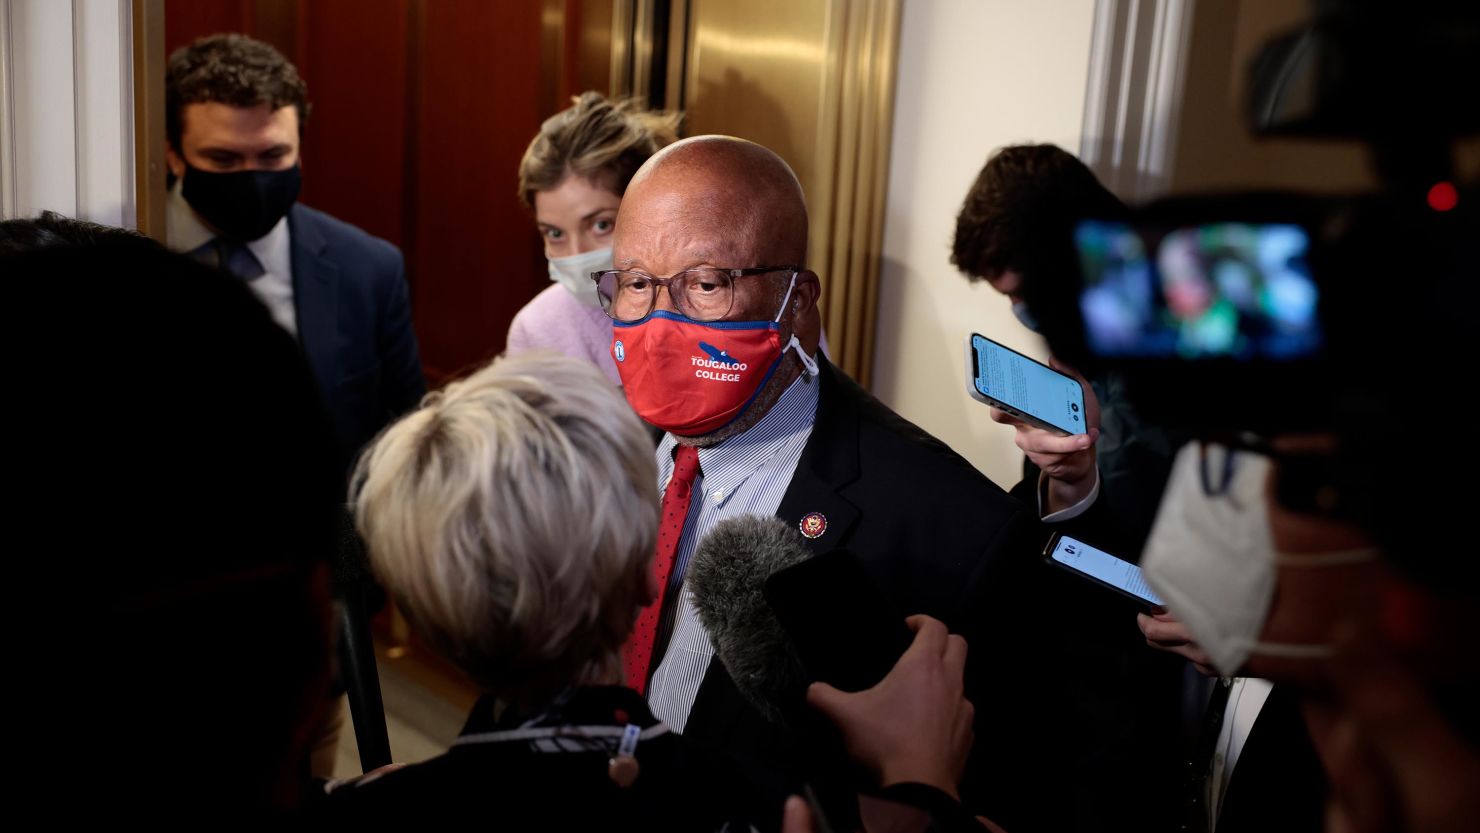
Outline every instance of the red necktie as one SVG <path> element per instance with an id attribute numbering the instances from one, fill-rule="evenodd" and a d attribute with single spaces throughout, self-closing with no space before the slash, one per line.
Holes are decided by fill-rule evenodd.
<path id="1" fill-rule="evenodd" d="M 697 447 L 681 445 L 676 450 L 673 472 L 663 495 L 655 562 L 658 596 L 652 604 L 642 609 L 632 632 L 622 649 L 626 684 L 644 694 L 657 638 L 659 622 L 667 595 L 668 583 L 674 567 L 678 548 L 690 504 L 692 486 L 700 470 Z"/>

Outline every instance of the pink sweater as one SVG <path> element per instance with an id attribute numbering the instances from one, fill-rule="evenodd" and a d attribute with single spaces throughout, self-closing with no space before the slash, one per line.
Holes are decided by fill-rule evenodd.
<path id="1" fill-rule="evenodd" d="M 568 290 L 553 282 L 519 311 L 511 323 L 507 338 L 507 355 L 513 355 L 534 350 L 548 350 L 588 361 L 596 366 L 616 384 L 621 385 L 621 380 L 611 353 L 613 327 L 611 320 L 600 308 L 580 304 Z"/>

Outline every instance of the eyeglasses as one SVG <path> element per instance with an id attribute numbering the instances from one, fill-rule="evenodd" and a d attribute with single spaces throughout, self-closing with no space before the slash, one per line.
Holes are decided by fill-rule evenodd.
<path id="1" fill-rule="evenodd" d="M 627 270 L 610 270 L 592 273 L 603 308 L 609 317 L 623 323 L 639 321 L 652 313 L 656 307 L 657 287 L 666 287 L 673 305 L 680 314 L 697 321 L 708 322 L 722 319 L 730 313 L 734 300 L 734 281 L 739 278 L 778 272 L 800 273 L 804 269 L 799 266 L 766 266 L 736 269 L 698 268 L 686 270 L 668 278 L 659 278 L 639 271 Z"/>

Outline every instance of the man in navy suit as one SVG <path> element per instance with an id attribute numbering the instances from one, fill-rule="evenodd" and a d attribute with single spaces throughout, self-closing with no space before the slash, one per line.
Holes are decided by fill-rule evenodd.
<path id="1" fill-rule="evenodd" d="M 166 75 L 167 159 L 173 178 L 167 209 L 167 244 L 240 278 L 267 307 L 275 321 L 295 337 L 310 368 L 332 426 L 335 457 L 344 480 L 360 449 L 386 424 L 417 405 L 425 390 L 411 317 L 402 256 L 396 247 L 355 227 L 296 202 L 300 186 L 300 140 L 309 109 L 306 86 L 290 62 L 270 46 L 239 34 L 202 37 L 171 55 Z M 367 623 L 376 595 L 346 513 L 336 575 L 346 631 L 341 647 L 364 762 L 389 763 Z M 331 776 L 343 708 L 336 701 L 315 745 L 311 769 L 315 775 Z"/>
<path id="2" fill-rule="evenodd" d="M 411 318 L 402 255 L 393 245 L 323 213 L 297 203 L 300 181 L 300 139 L 309 108 L 305 85 L 290 62 L 268 44 L 232 33 L 201 38 L 171 55 L 167 73 L 167 160 L 174 179 L 167 203 L 168 245 L 238 275 L 267 307 L 276 321 L 297 338 L 316 380 L 333 424 L 340 463 L 347 470 L 359 449 L 393 418 L 415 406 L 425 391 Z"/>

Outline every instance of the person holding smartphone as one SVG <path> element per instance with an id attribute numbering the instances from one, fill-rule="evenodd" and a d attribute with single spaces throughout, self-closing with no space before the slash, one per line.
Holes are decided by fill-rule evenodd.
<path id="1" fill-rule="evenodd" d="M 1076 157 L 1053 145 L 1010 145 L 993 153 L 973 183 L 958 214 L 951 260 L 971 281 L 984 280 L 1011 301 L 1014 315 L 1029 330 L 1051 335 L 1066 322 L 1040 317 L 1064 303 L 1066 295 L 1075 291 L 1076 257 L 1072 239 L 1075 223 L 1086 217 L 1119 218 L 1128 210 Z M 1152 525 L 1177 445 L 1165 430 L 1144 423 L 1127 397 L 1123 380 L 1108 372 L 1088 379 L 1053 359 L 1052 368 L 1081 382 L 1084 389 L 1084 430 L 1065 437 L 995 408 L 990 418 L 1015 429 L 1017 446 L 1025 453 L 1024 479 L 1012 493 L 1039 509 L 1040 517 L 1049 522 L 1069 521 L 1096 510 L 1076 526 L 1093 525 L 1095 541 L 1135 563 Z"/>
<path id="2" fill-rule="evenodd" d="M 1111 591 L 1058 570 L 1051 624 L 1077 636 L 1056 648 L 1058 662 L 1082 671 L 1085 682 L 1073 694 L 1075 712 L 1091 717 L 1076 731 L 1078 748 L 1070 777 L 1089 784 L 1072 813 L 1088 829 L 1161 829 L 1175 826 L 1181 799 L 1180 698 L 1184 662 L 1148 649 L 1134 617 L 1135 607 Z M 1072 319 L 1053 313 L 1072 301 L 1078 285 L 1074 229 L 1081 218 L 1123 218 L 1128 210 L 1077 158 L 1054 145 L 1006 146 L 990 155 L 958 212 L 951 262 L 972 281 L 984 280 L 1010 300 L 1017 321 L 1055 343 Z M 1015 442 L 1025 455 L 1023 480 L 1010 491 L 1056 529 L 1136 565 L 1155 518 L 1176 446 L 1165 430 L 1143 423 L 1127 396 L 1124 380 L 1109 372 L 1089 378 L 1053 359 L 1047 369 L 1079 382 L 1083 395 L 1082 430 L 1055 430 L 996 406 L 990 418 L 1015 429 Z"/>

